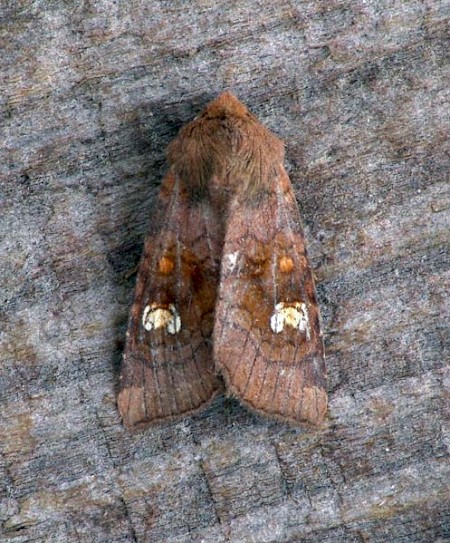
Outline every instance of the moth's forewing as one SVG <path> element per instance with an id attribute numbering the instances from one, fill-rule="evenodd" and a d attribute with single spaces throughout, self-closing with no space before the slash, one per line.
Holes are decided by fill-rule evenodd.
<path id="1" fill-rule="evenodd" d="M 211 210 L 206 200 L 193 198 L 176 175 L 170 172 L 163 183 L 156 206 L 156 211 L 151 223 L 138 273 L 134 301 L 131 310 L 121 373 L 118 406 L 125 425 L 131 429 L 178 418 L 196 412 L 209 404 L 222 386 L 215 373 L 212 356 L 211 336 L 214 323 L 214 311 L 218 284 L 221 241 L 219 229 L 211 225 Z"/>
<path id="2" fill-rule="evenodd" d="M 213 341 L 215 362 L 224 377 L 227 389 L 252 409 L 269 416 L 294 423 L 305 422 L 319 425 L 323 420 L 327 409 L 326 372 L 321 324 L 313 277 L 308 261 L 299 212 L 291 184 L 278 156 L 268 154 L 263 160 L 273 160 L 272 168 L 267 165 L 258 169 L 274 173 L 262 183 L 258 179 L 256 191 L 237 189 L 232 196 L 227 217 L 226 234 L 222 252 L 219 294 L 216 307 Z"/>

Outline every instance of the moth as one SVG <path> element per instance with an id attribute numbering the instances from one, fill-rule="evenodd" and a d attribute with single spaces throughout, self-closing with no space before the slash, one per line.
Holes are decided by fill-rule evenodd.
<path id="1" fill-rule="evenodd" d="M 194 414 L 209 405 L 224 389 L 255 412 L 294 424 L 303 423 L 320 425 L 327 411 L 326 372 L 321 324 L 312 271 L 309 265 L 299 211 L 291 183 L 283 166 L 284 144 L 263 126 L 232 93 L 225 92 L 207 106 L 201 115 L 183 127 L 168 149 L 169 170 L 162 183 L 138 272 L 134 300 L 130 314 L 118 394 L 118 408 L 126 428 L 136 429 Z"/>

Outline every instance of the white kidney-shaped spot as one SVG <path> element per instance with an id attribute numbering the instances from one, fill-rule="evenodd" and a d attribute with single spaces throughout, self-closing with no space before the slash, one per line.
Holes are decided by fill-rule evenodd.
<path id="1" fill-rule="evenodd" d="M 161 307 L 161 305 L 153 302 L 151 305 L 147 305 L 144 310 L 142 320 L 142 324 L 147 331 L 155 330 L 162 327 L 166 328 L 167 332 L 171 334 L 175 334 L 179 332 L 181 328 L 181 319 L 176 308 L 173 304 L 170 304 L 166 307 Z"/>
<path id="2" fill-rule="evenodd" d="M 308 340 L 310 339 L 310 327 L 308 313 L 306 304 L 301 302 L 296 302 L 290 303 L 284 302 L 280 302 L 275 305 L 275 310 L 271 317 L 270 322 L 271 328 L 275 333 L 279 333 L 284 330 L 285 326 L 289 326 L 295 329 L 297 329 L 305 333 Z"/>

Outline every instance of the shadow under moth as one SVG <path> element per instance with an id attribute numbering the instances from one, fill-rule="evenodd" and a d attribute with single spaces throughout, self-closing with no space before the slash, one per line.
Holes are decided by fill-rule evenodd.
<path id="1" fill-rule="evenodd" d="M 119 385 L 118 408 L 126 428 L 136 429 L 193 414 L 206 407 L 223 388 L 252 410 L 291 423 L 321 424 L 327 408 L 325 359 L 319 312 L 312 273 L 308 262 L 299 210 L 289 178 L 283 166 L 284 144 L 266 129 L 232 93 L 225 92 L 207 106 L 202 114 L 183 128 L 168 149 L 170 169 L 162 184 L 138 272 L 134 302 L 131 309 Z"/>

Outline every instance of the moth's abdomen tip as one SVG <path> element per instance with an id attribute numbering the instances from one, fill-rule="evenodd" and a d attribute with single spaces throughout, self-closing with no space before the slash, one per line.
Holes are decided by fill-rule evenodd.
<path id="1" fill-rule="evenodd" d="M 237 98 L 234 94 L 229 91 L 225 91 L 219 95 L 216 99 L 209 103 L 207 107 L 207 113 L 211 116 L 231 115 L 240 116 L 247 114 L 248 110 Z"/>

